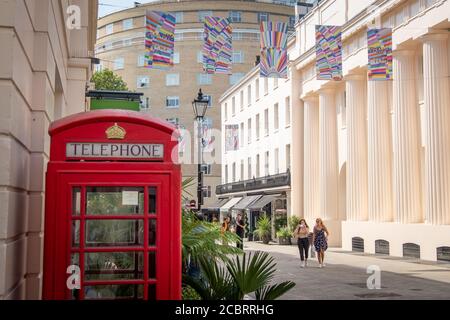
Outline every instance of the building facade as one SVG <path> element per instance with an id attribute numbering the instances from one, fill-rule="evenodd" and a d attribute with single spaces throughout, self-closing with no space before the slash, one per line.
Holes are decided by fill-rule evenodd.
<path id="1" fill-rule="evenodd" d="M 198 89 L 202 88 L 204 94 L 210 96 L 210 103 L 204 124 L 205 128 L 213 128 L 217 131 L 204 130 L 206 142 L 216 145 L 216 150 L 212 155 L 217 162 L 205 168 L 204 184 L 205 208 L 216 202 L 214 189 L 220 182 L 221 171 L 220 162 L 219 130 L 221 126 L 219 99 L 223 93 L 253 67 L 260 48 L 259 37 L 259 29 L 260 21 L 273 20 L 293 23 L 295 1 L 288 0 L 278 1 L 218 1 L 204 0 L 202 1 L 156 1 L 106 16 L 99 20 L 96 55 L 101 61 L 99 68 L 112 69 L 124 79 L 130 90 L 144 93 L 143 102 L 143 111 L 178 125 L 188 132 L 181 148 L 182 171 L 184 177 L 197 177 L 196 151 L 197 145 L 197 132 L 194 126 L 194 117 L 191 103 L 197 96 Z M 176 18 L 174 67 L 168 71 L 145 69 L 144 62 L 145 10 L 173 12 Z M 233 58 L 232 75 L 208 75 L 203 73 L 202 60 L 203 36 L 203 20 L 205 16 L 229 17 L 233 27 Z M 187 190 L 196 200 L 196 183 Z M 210 154 L 213 146 L 207 146 L 203 151 Z"/>
<path id="2" fill-rule="evenodd" d="M 448 261 L 450 246 L 450 163 L 448 158 L 450 145 L 450 113 L 449 77 L 450 71 L 449 42 L 449 24 L 450 0 L 392 0 L 388 1 L 370 0 L 356 1 L 324 0 L 297 23 L 295 35 L 289 41 L 291 114 L 291 197 L 289 214 L 299 214 L 307 219 L 309 224 L 314 224 L 316 216 L 323 218 L 331 232 L 330 244 L 349 250 L 416 258 L 434 261 L 439 260 Z M 321 81 L 316 79 L 315 25 L 342 25 L 344 79 L 340 81 Z M 367 70 L 368 57 L 367 42 L 367 30 L 374 27 L 393 27 L 393 81 L 368 81 Z M 229 91 L 231 95 L 246 89 L 246 83 L 240 82 Z M 287 92 L 283 92 L 276 100 L 282 100 Z M 225 165 L 230 165 L 224 155 Z"/>
<path id="3" fill-rule="evenodd" d="M 55 0 L 26 1 L 21 0 L 0 1 L 0 34 L 2 41 L 0 71 L 0 95 L 2 99 L 2 113 L 0 117 L 0 202 L 2 206 L 0 210 L 0 299 L 37 299 L 41 298 L 42 284 L 44 203 L 45 193 L 44 179 L 50 150 L 49 124 L 56 119 L 75 113 L 87 110 L 87 103 L 85 93 L 93 68 L 89 57 L 93 55 L 96 36 L 97 1 L 79 0 L 75 1 Z"/>

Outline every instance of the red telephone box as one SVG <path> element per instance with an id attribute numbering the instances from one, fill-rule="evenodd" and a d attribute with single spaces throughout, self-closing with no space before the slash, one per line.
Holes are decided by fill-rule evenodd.
<path id="1" fill-rule="evenodd" d="M 51 150 L 46 179 L 46 200 L 43 299 L 112 299 L 175 300 L 181 298 L 181 167 L 177 162 L 177 134 L 174 127 L 161 121 L 137 112 L 117 110 L 100 110 L 71 116 L 55 122 L 50 126 Z"/>

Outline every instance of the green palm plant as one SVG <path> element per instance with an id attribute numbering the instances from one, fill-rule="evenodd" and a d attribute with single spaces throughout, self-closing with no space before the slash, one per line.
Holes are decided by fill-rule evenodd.
<path id="1" fill-rule="evenodd" d="M 256 227 L 255 233 L 257 233 L 259 237 L 263 242 L 264 244 L 268 244 L 270 240 L 271 230 L 271 221 L 268 216 L 264 214 L 263 216 L 258 219 Z"/>
<path id="2" fill-rule="evenodd" d="M 241 256 L 237 256 L 222 263 L 216 260 L 207 260 L 203 258 L 199 260 L 202 272 L 202 279 L 196 279 L 186 275 L 183 276 L 183 281 L 196 291 L 203 300 L 243 300 L 246 295 L 254 293 L 256 300 L 273 300 L 278 298 L 295 286 L 295 283 L 288 281 L 276 284 L 272 284 L 273 279 L 276 267 L 274 260 L 268 253 L 262 252 L 255 252 L 253 253 L 245 253 Z"/>

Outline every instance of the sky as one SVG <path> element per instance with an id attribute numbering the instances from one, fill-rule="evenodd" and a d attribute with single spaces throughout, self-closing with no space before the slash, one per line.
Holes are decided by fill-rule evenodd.
<path id="1" fill-rule="evenodd" d="M 99 17 L 102 17 L 106 15 L 111 13 L 129 8 L 134 7 L 134 2 L 145 3 L 151 2 L 155 0 L 99 0 Z"/>

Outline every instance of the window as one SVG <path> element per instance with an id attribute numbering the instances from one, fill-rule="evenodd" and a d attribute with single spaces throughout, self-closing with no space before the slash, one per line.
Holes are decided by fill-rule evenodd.
<path id="1" fill-rule="evenodd" d="M 146 58 L 144 54 L 142 54 L 138 56 L 138 60 L 137 63 L 138 67 L 143 67 L 145 66 Z"/>
<path id="2" fill-rule="evenodd" d="M 260 157 L 259 153 L 256 157 L 256 178 L 259 178 L 260 176 Z"/>
<path id="3" fill-rule="evenodd" d="M 116 58 L 114 61 L 114 70 L 119 70 L 124 69 L 124 58 Z"/>
<path id="4" fill-rule="evenodd" d="M 239 11 L 231 11 L 230 10 L 229 15 L 230 22 L 241 22 L 241 12 Z"/>
<path id="5" fill-rule="evenodd" d="M 203 95 L 203 98 L 208 100 L 208 107 L 212 107 L 212 100 L 213 102 L 212 97 L 211 95 Z"/>
<path id="6" fill-rule="evenodd" d="M 236 64 L 237 63 L 244 63 L 244 53 L 241 51 L 234 51 L 232 57 L 232 62 Z"/>
<path id="7" fill-rule="evenodd" d="M 268 78 L 264 78 L 264 94 L 267 95 L 268 93 Z"/>
<path id="8" fill-rule="evenodd" d="M 255 99 L 258 100 L 259 100 L 259 79 L 256 79 L 255 84 Z"/>
<path id="9" fill-rule="evenodd" d="M 180 102 L 179 97 L 177 96 L 168 96 L 166 99 L 166 107 L 169 108 L 179 108 Z"/>
<path id="10" fill-rule="evenodd" d="M 201 168 L 202 172 L 206 175 L 211 175 L 212 165 L 210 164 L 202 164 Z"/>
<path id="11" fill-rule="evenodd" d="M 175 17 L 175 22 L 178 23 L 183 23 L 183 12 L 173 12 L 173 13 Z"/>
<path id="12" fill-rule="evenodd" d="M 267 12 L 259 12 L 258 15 L 258 22 L 264 22 L 269 21 L 269 13 Z"/>
<path id="13" fill-rule="evenodd" d="M 150 106 L 149 97 L 144 97 L 142 101 L 141 100 L 141 104 L 140 106 L 141 110 L 146 110 L 150 109 Z"/>
<path id="14" fill-rule="evenodd" d="M 236 105 L 235 100 L 236 100 L 234 96 L 232 99 L 232 114 L 234 117 L 236 109 Z"/>
<path id="15" fill-rule="evenodd" d="M 278 103 L 274 105 L 274 130 L 278 130 L 279 128 L 279 107 Z"/>
<path id="16" fill-rule="evenodd" d="M 130 38 L 126 38 L 128 39 L 124 39 L 123 42 L 123 46 L 131 46 L 132 44 L 132 39 Z"/>
<path id="17" fill-rule="evenodd" d="M 113 33 L 114 32 L 114 28 L 113 24 L 109 24 L 107 25 L 106 25 L 105 29 L 106 35 L 109 35 Z"/>
<path id="18" fill-rule="evenodd" d="M 236 182 L 236 163 L 233 163 L 232 166 L 232 182 Z"/>
<path id="19" fill-rule="evenodd" d="M 248 135 L 248 141 L 249 145 L 251 143 L 252 135 L 251 128 L 252 130 L 251 126 L 252 128 L 252 123 L 251 119 L 252 121 L 251 117 L 249 120 L 248 118 L 248 126 L 247 130 L 248 134 L 247 137 Z"/>
<path id="20" fill-rule="evenodd" d="M 252 161 L 251 157 L 248 157 L 248 167 L 247 171 L 248 169 L 247 175 L 248 173 L 248 180 L 252 179 Z"/>
<path id="21" fill-rule="evenodd" d="M 203 52 L 201 51 L 197 51 L 197 62 L 199 63 L 203 63 Z"/>
<path id="22" fill-rule="evenodd" d="M 286 97 L 285 100 L 285 119 L 286 127 L 289 127 L 291 124 L 291 110 L 290 101 L 290 97 Z"/>
<path id="23" fill-rule="evenodd" d="M 123 20 L 123 30 L 128 30 L 133 28 L 133 19 L 131 18 L 132 19 L 127 19 Z"/>
<path id="24" fill-rule="evenodd" d="M 212 75 L 210 74 L 206 74 L 200 73 L 198 74 L 197 75 L 197 84 L 200 85 L 208 85 L 212 84 Z"/>
<path id="25" fill-rule="evenodd" d="M 240 176 L 240 180 L 243 181 L 245 180 L 244 175 L 244 160 L 241 160 Z"/>
<path id="26" fill-rule="evenodd" d="M 268 150 L 266 153 L 265 151 L 265 155 L 264 170 L 264 174 L 265 176 L 269 176 L 269 158 L 270 154 Z"/>
<path id="27" fill-rule="evenodd" d="M 295 25 L 296 21 L 296 17 L 295 15 L 293 16 L 289 16 L 289 27 L 293 28 Z"/>
<path id="28" fill-rule="evenodd" d="M 291 147 L 289 143 L 287 146 L 286 144 L 286 170 L 290 170 L 291 164 Z"/>
<path id="29" fill-rule="evenodd" d="M 269 135 L 269 111 L 267 108 L 264 112 L 264 135 L 267 136 Z"/>
<path id="30" fill-rule="evenodd" d="M 241 32 L 233 32 L 232 35 L 232 40 L 242 40 L 243 36 L 243 33 Z"/>
<path id="31" fill-rule="evenodd" d="M 203 186 L 203 188 L 202 193 L 204 198 L 210 198 L 212 194 L 211 190 L 211 186 Z"/>
<path id="32" fill-rule="evenodd" d="M 244 108 L 244 93 L 241 89 L 240 94 L 240 110 L 242 111 Z"/>
<path id="33" fill-rule="evenodd" d="M 204 22 L 205 17 L 212 16 L 212 11 L 200 11 L 199 10 L 198 15 L 199 22 Z"/>
<path id="34" fill-rule="evenodd" d="M 149 76 L 138 76 L 137 79 L 137 88 L 149 88 L 150 80 Z"/>
<path id="35" fill-rule="evenodd" d="M 228 177 L 228 165 L 225 165 L 225 170 L 224 168 L 225 172 L 225 183 L 228 183 L 229 182 Z"/>
<path id="36" fill-rule="evenodd" d="M 259 140 L 260 136 L 260 115 L 258 114 L 257 113 L 255 122 L 256 132 L 256 139 Z"/>
<path id="37" fill-rule="evenodd" d="M 247 105 L 250 106 L 252 101 L 252 94 L 251 85 L 248 85 L 247 88 Z"/>
<path id="38" fill-rule="evenodd" d="M 274 152 L 274 166 L 275 174 L 279 174 L 279 150 L 277 147 Z"/>
<path id="39" fill-rule="evenodd" d="M 278 78 L 274 78 L 273 81 L 274 79 L 274 89 L 278 88 Z"/>
<path id="40" fill-rule="evenodd" d="M 225 117 L 225 121 L 227 121 L 228 117 L 228 105 L 229 104 L 225 103 L 224 108 Z"/>
<path id="41" fill-rule="evenodd" d="M 175 39 L 175 41 L 179 41 L 183 40 L 184 36 L 182 32 L 179 32 L 175 31 L 174 41 Z"/>
<path id="42" fill-rule="evenodd" d="M 177 86 L 181 83 L 180 82 L 179 74 L 167 74 L 166 77 L 166 86 Z"/>
<path id="43" fill-rule="evenodd" d="M 101 62 L 100 64 L 96 64 L 95 67 L 95 72 L 101 72 L 103 69 L 103 65 Z"/>
<path id="44" fill-rule="evenodd" d="M 234 74 L 230 75 L 229 79 L 230 83 L 230 85 L 233 85 L 239 82 L 244 76 L 244 74 L 242 73 L 232 73 Z"/>
<path id="45" fill-rule="evenodd" d="M 180 62 L 180 53 L 178 52 L 174 52 L 173 59 L 174 64 L 179 64 Z"/>
<path id="46" fill-rule="evenodd" d="M 240 126 L 240 146 L 243 147 L 244 145 L 244 123 L 241 123 Z"/>

